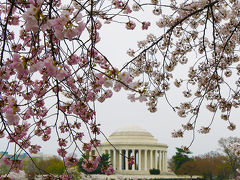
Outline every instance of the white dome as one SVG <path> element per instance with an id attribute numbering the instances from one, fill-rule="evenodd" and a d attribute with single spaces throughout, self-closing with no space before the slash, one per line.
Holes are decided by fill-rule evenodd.
<path id="1" fill-rule="evenodd" d="M 149 132 L 143 128 L 136 125 L 129 125 L 120 128 L 110 135 L 108 139 L 99 146 L 99 151 L 97 152 L 93 150 L 92 154 L 101 153 L 99 154 L 107 153 L 111 156 L 110 160 L 117 175 L 118 174 L 124 174 L 124 175 L 128 174 L 135 175 L 133 174 L 144 175 L 149 175 L 149 169 L 154 168 L 159 168 L 163 173 L 167 172 L 167 150 L 168 146 L 166 144 L 162 144 L 158 143 L 156 139 Z M 129 157 L 132 156 L 136 159 L 135 163 L 130 167 L 127 162 L 128 162 L 127 157 Z"/>
<path id="2" fill-rule="evenodd" d="M 146 130 L 136 125 L 127 125 L 129 126 L 125 126 L 118 129 L 113 133 L 109 136 L 108 141 L 114 145 L 154 145 L 159 145 L 159 144 L 155 138 Z M 106 140 L 103 144 L 109 144 Z"/>
<path id="3" fill-rule="evenodd" d="M 136 132 L 149 133 L 149 134 L 151 133 L 147 132 L 148 131 L 139 126 L 135 125 L 126 125 L 128 126 L 124 126 L 116 130 L 115 133 L 120 132 Z"/>

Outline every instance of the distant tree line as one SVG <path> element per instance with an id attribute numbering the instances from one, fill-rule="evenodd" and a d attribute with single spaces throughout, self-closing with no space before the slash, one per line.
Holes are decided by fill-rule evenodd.
<path id="1" fill-rule="evenodd" d="M 234 143 L 240 143 L 240 138 L 234 137 L 229 137 L 227 138 L 221 138 L 219 141 L 219 146 L 221 147 L 222 153 L 212 151 L 203 155 L 192 157 L 188 157 L 191 153 L 180 148 L 176 148 L 176 154 L 172 158 L 169 163 L 171 169 L 178 175 L 189 175 L 191 176 L 196 175 L 200 175 L 206 180 L 212 180 L 214 179 L 221 180 L 236 179 L 238 175 L 237 170 L 240 166 L 240 158 L 230 150 L 228 145 Z"/>

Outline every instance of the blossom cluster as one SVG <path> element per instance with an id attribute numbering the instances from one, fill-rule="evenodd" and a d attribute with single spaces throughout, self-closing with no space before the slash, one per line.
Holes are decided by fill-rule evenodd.
<path id="1" fill-rule="evenodd" d="M 240 155 L 240 144 L 236 143 L 232 143 L 228 144 L 227 148 L 231 150 L 231 152 L 233 152 L 238 158 Z"/>
<path id="2" fill-rule="evenodd" d="M 85 158 L 83 159 L 82 163 L 81 167 L 82 165 L 82 168 L 89 172 L 90 172 L 94 171 L 97 167 L 100 160 L 100 157 L 93 156 L 87 159 L 88 158 Z"/>
<path id="3" fill-rule="evenodd" d="M 80 125 L 85 124 L 91 129 L 91 133 L 94 137 L 100 134 L 100 125 L 96 121 L 94 103 L 97 101 L 102 103 L 107 99 L 112 97 L 113 90 L 119 91 L 123 88 L 127 89 L 128 84 L 133 81 L 128 72 L 121 72 L 112 66 L 105 56 L 95 48 L 95 44 L 100 41 L 99 31 L 103 23 L 88 10 L 88 4 L 84 4 L 75 2 L 68 6 L 61 4 L 61 1 L 53 1 L 49 2 L 42 0 L 32 1 L 21 1 L 1 3 L 0 6 L 1 23 L 3 36 L 1 49 L 0 78 L 0 107 L 1 119 L 0 138 L 7 137 L 10 143 L 16 144 L 18 148 L 30 153 L 40 153 L 41 145 L 32 143 L 40 138 L 43 141 L 50 141 L 54 130 L 57 126 L 58 136 L 58 153 L 63 159 L 67 167 L 73 166 L 79 161 L 68 153 L 69 146 L 72 146 L 74 141 L 76 146 L 81 143 L 85 134 Z M 21 160 L 12 158 L 4 160 L 5 164 L 12 164 L 11 169 L 17 172 L 21 169 Z M 86 142 L 81 152 L 88 151 L 93 147 L 97 148 L 101 142 L 97 139 L 91 139 L 88 143 Z M 100 157 L 96 157 L 96 160 L 89 160 L 93 165 L 91 171 L 95 169 Z M 91 23 L 87 18 L 92 16 Z M 15 29 L 20 27 L 19 34 Z M 106 169 L 106 174 L 112 171 Z M 91 6 L 96 8 L 96 4 Z M 132 10 L 128 9 L 128 14 Z M 92 47 L 88 49 L 87 46 Z"/>
<path id="4" fill-rule="evenodd" d="M 131 76 L 138 78 L 138 83 L 131 87 L 142 93 L 138 98 L 135 93 L 129 94 L 128 99 L 133 102 L 137 100 L 141 102 L 145 102 L 150 112 L 156 112 L 159 98 L 164 97 L 172 109 L 177 112 L 178 116 L 188 120 L 182 125 L 182 129 L 173 132 L 172 137 L 183 137 L 186 131 L 195 131 L 204 134 L 209 133 L 216 114 L 221 113 L 221 119 L 227 122 L 227 127 L 230 131 L 236 129 L 236 125 L 230 117 L 231 113 L 235 108 L 239 108 L 240 102 L 239 89 L 240 85 L 238 76 L 240 71 L 239 64 L 239 28 L 240 24 L 239 17 L 239 9 L 240 5 L 239 1 L 198 1 L 182 3 L 175 0 L 172 0 L 169 4 L 165 3 L 168 8 L 161 7 L 162 1 L 151 1 L 155 6 L 152 13 L 160 19 L 154 24 L 159 27 L 159 31 L 163 30 L 163 34 L 158 36 L 151 34 L 147 35 L 146 39 L 138 41 L 136 50 L 130 48 L 126 53 L 133 59 L 124 66 L 129 69 Z M 209 119 L 209 124 L 201 127 L 197 126 L 199 120 L 197 116 L 205 110 L 205 109 L 213 114 Z M 178 88 L 181 93 L 175 93 L 183 96 L 184 100 L 177 101 L 168 95 L 167 91 Z M 140 11 L 145 5 L 143 1 L 133 5 L 133 11 Z M 130 22 L 125 26 L 130 29 L 134 29 L 134 23 Z M 176 87 L 171 86 L 172 84 Z"/>

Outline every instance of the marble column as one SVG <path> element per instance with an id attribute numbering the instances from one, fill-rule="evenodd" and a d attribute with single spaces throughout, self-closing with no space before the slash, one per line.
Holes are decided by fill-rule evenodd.
<path id="1" fill-rule="evenodd" d="M 162 151 L 162 171 L 164 171 L 164 151 Z"/>
<path id="2" fill-rule="evenodd" d="M 126 149 L 126 152 L 125 157 L 126 155 L 125 160 L 126 161 L 125 166 L 126 168 L 124 169 L 128 170 L 128 151 L 130 150 Z"/>
<path id="3" fill-rule="evenodd" d="M 165 156 L 164 160 L 164 164 L 165 166 L 164 170 L 167 171 L 167 153 L 166 150 L 164 154 L 165 154 L 164 158 Z"/>
<path id="4" fill-rule="evenodd" d="M 152 169 L 153 159 L 153 152 L 154 151 L 150 150 L 150 169 Z"/>
<path id="5" fill-rule="evenodd" d="M 162 171 L 161 156 L 161 149 L 159 152 L 159 170 Z"/>
<path id="6" fill-rule="evenodd" d="M 119 170 L 122 170 L 122 151 L 123 150 L 119 149 Z"/>
<path id="7" fill-rule="evenodd" d="M 141 171 L 141 149 L 139 149 L 138 152 L 138 162 L 139 160 L 138 165 L 138 170 Z"/>
<path id="8" fill-rule="evenodd" d="M 144 170 L 147 171 L 147 149 L 144 149 L 144 162 L 145 166 L 144 164 Z"/>
<path id="9" fill-rule="evenodd" d="M 117 150 L 113 149 L 113 168 L 115 171 L 117 166 L 116 165 L 116 151 Z"/>
<path id="10" fill-rule="evenodd" d="M 155 160 L 155 167 L 153 168 L 157 169 L 157 159 L 158 161 L 157 156 L 157 150 L 155 150 L 155 156 L 154 154 Z"/>
<path id="11" fill-rule="evenodd" d="M 165 152 L 163 150 L 163 171 L 165 171 Z"/>

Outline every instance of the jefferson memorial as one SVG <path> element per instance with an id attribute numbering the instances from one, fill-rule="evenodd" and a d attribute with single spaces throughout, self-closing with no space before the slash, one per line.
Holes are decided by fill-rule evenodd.
<path id="1" fill-rule="evenodd" d="M 139 126 L 132 125 L 130 126 L 126 126 L 120 128 L 109 136 L 108 141 L 107 140 L 102 143 L 98 150 L 100 154 L 107 153 L 110 155 L 110 159 L 116 174 L 134 174 L 149 175 L 149 170 L 154 168 L 160 170 L 161 174 L 167 171 L 167 145 L 158 143 L 156 139 L 147 131 Z M 130 157 L 133 156 L 135 160 L 133 165 L 128 164 L 128 157 Z M 93 155 L 97 152 L 93 149 L 92 153 Z"/>

